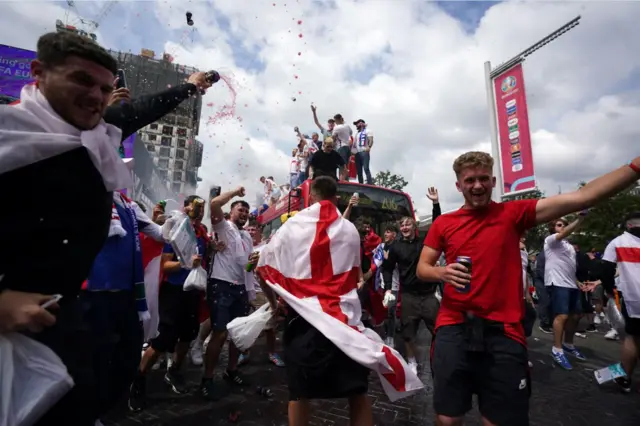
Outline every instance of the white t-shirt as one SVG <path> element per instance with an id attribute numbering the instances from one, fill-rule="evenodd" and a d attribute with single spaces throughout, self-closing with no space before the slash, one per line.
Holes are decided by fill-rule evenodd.
<path id="1" fill-rule="evenodd" d="M 309 150 L 307 145 L 306 144 L 301 152 L 298 148 L 297 153 L 297 159 L 299 163 L 299 171 L 305 171 L 308 163 L 308 156 Z"/>
<path id="2" fill-rule="evenodd" d="M 351 150 L 354 152 L 364 152 L 367 147 L 369 146 L 368 137 L 373 137 L 373 133 L 366 127 L 363 131 L 357 132 L 354 143 L 354 149 Z"/>
<path id="3" fill-rule="evenodd" d="M 523 278 L 523 287 L 526 292 L 527 286 L 527 268 L 529 260 L 528 259 L 528 253 L 526 250 L 520 249 L 521 257 L 522 270 Z"/>
<path id="4" fill-rule="evenodd" d="M 290 161 L 290 173 L 293 174 L 297 174 L 300 170 L 300 164 L 297 157 L 292 157 Z"/>
<path id="5" fill-rule="evenodd" d="M 577 288 L 576 269 L 577 271 L 576 258 L 576 252 L 573 246 L 565 239 L 558 241 L 556 238 L 557 233 L 546 237 L 544 243 L 545 265 L 545 275 L 544 279 L 546 287 L 552 285 L 557 287 L 572 288 Z"/>
<path id="6" fill-rule="evenodd" d="M 224 220 L 213 226 L 213 230 L 217 235 L 219 240 L 224 242 L 226 246 L 224 250 L 216 254 L 213 265 L 211 274 L 211 278 L 222 280 L 235 285 L 245 285 L 245 270 L 249 257 L 253 250 L 252 239 L 247 231 L 239 230 L 237 226 L 230 221 Z"/>
<path id="7" fill-rule="evenodd" d="M 612 240 L 605 249 L 602 260 L 610 262 L 616 263 L 618 267 L 619 275 L 616 287 L 622 294 L 629 316 L 633 318 L 640 318 L 640 239 L 629 232 L 625 232 Z"/>
<path id="8" fill-rule="evenodd" d="M 350 136 L 352 135 L 352 131 L 350 127 L 346 124 L 336 124 L 334 128 L 332 133 L 332 137 L 334 141 L 334 148 L 338 149 L 343 146 L 349 146 Z"/>

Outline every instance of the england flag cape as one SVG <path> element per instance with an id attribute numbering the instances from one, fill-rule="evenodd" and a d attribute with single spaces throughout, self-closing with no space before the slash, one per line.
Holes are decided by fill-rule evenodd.
<path id="1" fill-rule="evenodd" d="M 295 214 L 285 223 L 262 251 L 257 271 L 266 282 L 288 305 L 354 361 L 376 372 L 389 399 L 393 401 L 415 394 L 424 386 L 397 351 L 383 344 L 382 339 L 372 330 L 366 329 L 361 322 L 361 307 L 357 293 L 360 265 L 360 238 L 355 226 L 341 215 L 336 206 L 327 201 L 323 201 Z"/>
<path id="2" fill-rule="evenodd" d="M 131 173 L 118 154 L 122 131 L 115 126 L 107 124 L 102 120 L 93 130 L 81 131 L 65 121 L 56 113 L 43 95 L 34 84 L 23 86 L 19 103 L 10 105 L 0 105 L 0 174 L 7 172 L 83 147 L 87 150 L 94 166 L 100 172 L 107 192 L 131 187 L 133 182 Z"/>

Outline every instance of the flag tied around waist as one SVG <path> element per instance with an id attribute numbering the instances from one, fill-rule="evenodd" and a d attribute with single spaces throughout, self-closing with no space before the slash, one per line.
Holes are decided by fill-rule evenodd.
<path id="1" fill-rule="evenodd" d="M 288 305 L 354 361 L 377 372 L 383 387 L 390 400 L 394 401 L 412 395 L 424 386 L 397 351 L 383 344 L 382 339 L 372 330 L 366 329 L 361 322 L 361 307 L 357 292 L 360 266 L 360 237 L 354 225 L 342 217 L 335 205 L 328 201 L 323 201 L 299 212 L 286 222 L 262 251 L 257 271 L 265 281 Z"/>

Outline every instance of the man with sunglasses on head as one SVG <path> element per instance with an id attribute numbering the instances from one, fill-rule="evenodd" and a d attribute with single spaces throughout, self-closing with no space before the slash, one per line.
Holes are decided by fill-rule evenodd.
<path id="1" fill-rule="evenodd" d="M 561 218 L 549 224 L 549 236 L 545 238 L 544 244 L 545 262 L 545 284 L 550 297 L 553 320 L 552 324 L 554 340 L 552 350 L 552 359 L 565 370 L 572 370 L 572 366 L 567 357 L 566 353 L 582 361 L 586 360 L 585 356 L 574 346 L 573 340 L 579 318 L 581 303 L 581 290 L 578 286 L 577 275 L 577 259 L 575 247 L 567 239 L 577 228 L 585 217 L 582 213 L 576 220 L 571 223 Z"/>

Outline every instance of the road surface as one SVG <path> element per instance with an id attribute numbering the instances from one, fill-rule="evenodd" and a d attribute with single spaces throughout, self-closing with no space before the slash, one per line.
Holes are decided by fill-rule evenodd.
<path id="1" fill-rule="evenodd" d="M 576 338 L 576 344 L 588 358 L 588 362 L 574 363 L 574 369 L 571 373 L 552 366 L 550 357 L 551 337 L 536 330 L 529 340 L 530 357 L 534 365 L 532 373 L 533 382 L 530 415 L 532 426 L 584 426 L 593 425 L 640 426 L 640 394 L 636 388 L 632 394 L 622 395 L 614 384 L 598 386 L 592 371 L 618 361 L 621 343 L 604 340 L 603 327 L 599 333 L 590 333 L 586 339 Z M 288 395 L 284 370 L 270 364 L 266 358 L 264 339 L 260 339 L 252 351 L 252 361 L 241 368 L 253 384 L 245 389 L 234 388 L 225 399 L 215 403 L 204 402 L 196 392 L 200 379 L 200 367 L 188 366 L 188 379 L 194 390 L 185 396 L 172 395 L 164 383 L 160 372 L 155 372 L 150 376 L 147 388 L 149 392 L 149 409 L 140 413 L 129 413 L 124 405 L 102 421 L 105 425 L 122 426 L 145 425 L 187 426 L 196 425 L 201 426 L 232 425 L 287 426 L 287 405 Z M 371 375 L 370 395 L 372 399 L 376 425 L 421 426 L 434 424 L 434 414 L 431 401 L 432 383 L 427 358 L 430 336 L 427 331 L 421 331 L 420 338 L 423 356 L 421 377 L 426 389 L 418 395 L 393 403 L 386 398 L 375 375 Z M 313 426 L 348 426 L 348 407 L 345 400 L 314 401 Z M 274 394 L 274 398 L 265 398 L 256 394 L 256 385 L 268 387 Z M 475 408 L 467 417 L 466 425 L 480 425 L 478 412 Z M 230 421 L 230 413 L 239 413 L 237 421 Z M 636 374 L 634 383 L 640 383 L 640 375 Z"/>

